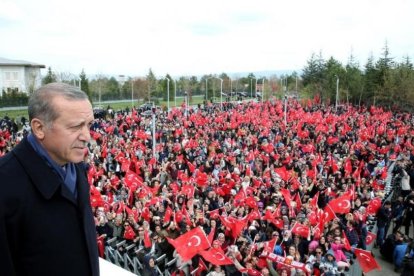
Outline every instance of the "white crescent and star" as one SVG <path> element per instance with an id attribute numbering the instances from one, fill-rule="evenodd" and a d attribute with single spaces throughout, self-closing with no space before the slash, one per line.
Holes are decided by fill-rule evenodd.
<path id="1" fill-rule="evenodd" d="M 342 208 L 347 209 L 351 207 L 350 201 L 348 200 L 342 200 L 338 205 Z M 344 202 L 345 204 L 347 205 L 343 206 Z"/>
<path id="2" fill-rule="evenodd" d="M 223 254 L 219 252 L 215 252 L 214 255 L 217 260 L 222 261 L 225 259 L 224 255 Z"/>
<path id="3" fill-rule="evenodd" d="M 309 230 L 304 227 L 302 226 L 297 226 L 296 231 L 299 232 L 307 231 Z"/>
<path id="4" fill-rule="evenodd" d="M 362 252 L 358 255 L 360 255 L 360 257 L 364 257 L 365 261 L 366 262 L 370 262 L 371 261 L 371 257 L 366 254 Z"/>
<path id="5" fill-rule="evenodd" d="M 188 244 L 189 248 L 190 246 L 194 246 L 195 247 L 200 245 L 201 244 L 201 240 L 199 236 L 194 235 L 190 237 L 189 240 Z M 193 241 L 194 240 L 197 242 L 193 243 Z"/>

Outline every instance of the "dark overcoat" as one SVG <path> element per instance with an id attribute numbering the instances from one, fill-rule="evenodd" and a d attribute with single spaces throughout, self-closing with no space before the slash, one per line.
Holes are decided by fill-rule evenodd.
<path id="1" fill-rule="evenodd" d="M 76 163 L 77 179 L 77 198 L 72 194 L 60 178 L 33 149 L 25 138 L 9 153 L 0 159 L 0 275 L 45 276 L 52 275 L 67 276 L 99 276 L 99 265 L 95 226 L 89 198 L 89 187 L 86 177 L 84 166 Z"/>

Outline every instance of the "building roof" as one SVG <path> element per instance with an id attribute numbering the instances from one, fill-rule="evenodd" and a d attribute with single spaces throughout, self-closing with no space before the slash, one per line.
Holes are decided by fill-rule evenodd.
<path id="1" fill-rule="evenodd" d="M 0 57 L 0 66 L 19 66 L 32 67 L 45 68 L 45 65 L 40 64 L 27 61 L 19 60 L 13 60 Z"/>

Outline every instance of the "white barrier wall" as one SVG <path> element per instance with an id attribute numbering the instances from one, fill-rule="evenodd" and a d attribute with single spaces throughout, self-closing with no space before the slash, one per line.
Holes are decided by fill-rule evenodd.
<path id="1" fill-rule="evenodd" d="M 105 259 L 99 258 L 100 272 L 100 276 L 133 276 L 136 275 L 126 270 L 107 261 Z"/>

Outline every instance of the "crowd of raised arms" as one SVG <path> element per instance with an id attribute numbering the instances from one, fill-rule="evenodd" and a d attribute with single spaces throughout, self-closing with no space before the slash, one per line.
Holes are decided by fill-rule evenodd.
<path id="1" fill-rule="evenodd" d="M 354 262 L 358 262 L 364 270 L 370 270 L 361 258 L 372 257 L 371 265 L 376 263 L 366 246 L 372 243 L 381 248 L 393 241 L 391 259 L 397 271 L 406 271 L 406 252 L 410 253 L 410 226 L 414 219 L 413 168 L 412 164 L 414 149 L 412 142 L 414 131 L 412 113 L 391 112 L 375 107 L 342 106 L 337 109 L 311 100 L 300 102 L 290 98 L 285 112 L 284 101 L 272 100 L 261 103 L 256 102 L 213 104 L 175 108 L 169 112 L 157 110 L 155 128 L 155 145 L 153 145 L 153 120 L 137 108 L 107 113 L 94 121 L 91 130 L 92 140 L 85 158 L 100 254 L 104 258 L 104 246 L 112 246 L 124 253 L 137 258 L 143 263 L 142 275 L 157 275 L 154 259 L 166 253 L 167 260 L 177 259 L 173 267 L 163 267 L 171 273 L 188 275 L 197 268 L 198 275 L 325 275 L 346 275 Z M 0 157 L 11 150 L 29 131 L 27 127 L 19 128 L 7 118 L 0 121 Z M 399 186 L 398 195 L 388 200 L 385 189 L 387 181 Z M 125 246 L 116 248 L 115 243 L 126 239 Z M 371 234 L 370 221 L 376 223 L 375 231 Z M 136 245 L 132 251 L 124 252 L 130 244 Z"/>

